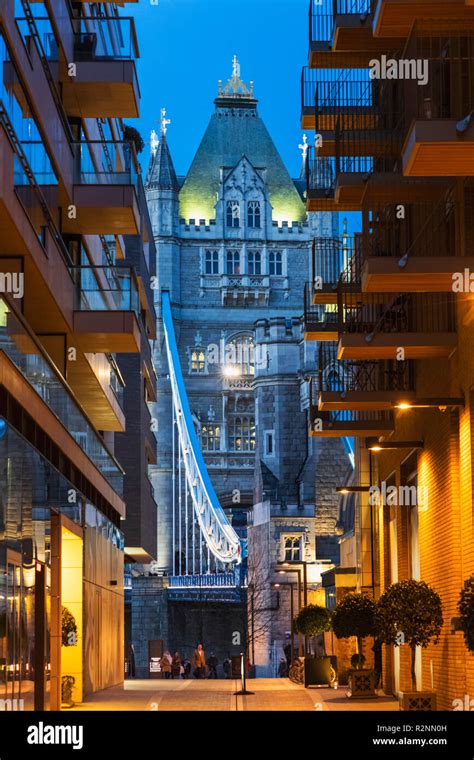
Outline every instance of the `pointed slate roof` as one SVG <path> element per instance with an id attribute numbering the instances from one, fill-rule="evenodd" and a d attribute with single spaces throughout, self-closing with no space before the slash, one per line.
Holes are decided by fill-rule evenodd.
<path id="1" fill-rule="evenodd" d="M 187 220 L 192 218 L 209 220 L 215 218 L 215 206 L 219 189 L 221 168 L 231 171 L 244 155 L 256 169 L 265 169 L 267 185 L 273 210 L 273 219 L 280 221 L 303 221 L 307 218 L 304 204 L 257 110 L 257 102 L 253 96 L 253 84 L 248 88 L 240 79 L 240 68 L 237 63 L 234 75 L 224 87 L 219 82 L 219 95 L 215 101 L 216 107 L 180 192 L 180 216 Z"/>
<path id="2" fill-rule="evenodd" d="M 171 190 L 178 192 L 180 186 L 177 178 L 167 140 L 165 134 L 162 134 L 156 149 L 152 154 L 149 165 L 146 178 L 145 185 L 146 190 L 152 189 Z"/>

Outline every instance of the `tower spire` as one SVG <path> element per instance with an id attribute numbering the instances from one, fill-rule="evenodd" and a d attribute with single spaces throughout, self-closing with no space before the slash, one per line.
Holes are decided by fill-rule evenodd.
<path id="1" fill-rule="evenodd" d="M 237 55 L 234 55 L 232 62 L 232 75 L 224 86 L 221 79 L 218 82 L 218 99 L 227 99 L 235 101 L 242 101 L 250 103 L 255 103 L 253 96 L 254 82 L 251 80 L 247 86 L 241 78 L 241 67 Z"/>

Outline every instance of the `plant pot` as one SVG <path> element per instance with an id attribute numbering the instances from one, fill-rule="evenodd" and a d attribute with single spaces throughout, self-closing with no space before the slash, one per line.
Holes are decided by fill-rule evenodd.
<path id="1" fill-rule="evenodd" d="M 352 698 L 374 698 L 377 696 L 375 692 L 375 671 L 368 669 L 351 669 L 349 676 L 349 690 L 348 695 Z"/>
<path id="2" fill-rule="evenodd" d="M 400 692 L 399 698 L 401 711 L 436 711 L 437 707 L 437 696 L 436 692 L 428 691 L 411 692 Z"/>
<path id="3" fill-rule="evenodd" d="M 331 686 L 337 678 L 337 657 L 333 656 L 322 656 L 316 657 L 306 656 L 304 659 L 304 683 L 305 687 L 312 686 L 322 686 L 324 685 Z"/>

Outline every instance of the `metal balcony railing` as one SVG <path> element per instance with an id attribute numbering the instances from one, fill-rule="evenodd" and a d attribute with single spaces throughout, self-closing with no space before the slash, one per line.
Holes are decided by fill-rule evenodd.
<path id="1" fill-rule="evenodd" d="M 356 294 L 341 287 L 338 292 L 339 298 L 338 307 L 339 333 L 362 334 L 368 337 L 380 333 L 456 333 L 455 302 L 453 293 L 372 293 Z"/>
<path id="2" fill-rule="evenodd" d="M 133 268 L 126 266 L 78 266 L 70 268 L 75 286 L 76 294 L 74 308 L 79 311 L 134 311 L 138 316 L 139 310 L 139 295 L 137 279 Z"/>
<path id="3" fill-rule="evenodd" d="M 404 93 L 406 120 L 406 127 L 409 128 L 413 119 L 431 120 L 440 119 L 450 119 L 463 120 L 471 116 L 474 108 L 474 70 L 472 64 L 474 57 L 474 30 L 466 29 L 465 22 L 453 18 L 441 25 L 439 32 L 433 31 L 433 22 L 427 28 L 421 20 L 415 23 L 401 58 L 407 61 L 428 62 L 427 71 L 427 82 L 420 86 L 417 78 L 410 77 L 404 81 Z"/>
<path id="4" fill-rule="evenodd" d="M 379 423 L 388 427 L 394 420 L 393 412 L 381 410 L 328 410 L 320 411 L 317 404 L 318 390 L 314 380 L 310 382 L 310 430 L 317 430 L 316 421 L 321 420 L 323 430 L 329 430 L 343 423 L 347 424 L 348 431 L 353 426 L 354 431 L 357 427 L 361 427 L 364 423 L 372 425 Z"/>
<path id="5" fill-rule="evenodd" d="M 374 10 L 378 0 L 310 0 L 309 15 L 309 32 L 310 44 L 317 42 L 329 43 L 333 36 L 336 16 L 343 15 L 349 15 L 358 16 L 362 24 Z"/>
<path id="6" fill-rule="evenodd" d="M 336 308 L 329 308 L 325 306 L 313 305 L 313 297 L 314 283 L 306 283 L 304 294 L 304 320 L 305 330 L 309 332 L 337 332 L 338 328 L 338 314 Z"/>
<path id="7" fill-rule="evenodd" d="M 318 376 L 315 380 L 316 390 L 320 392 L 338 392 L 342 393 L 353 392 L 406 392 L 415 390 L 415 361 L 377 360 L 371 361 L 337 360 L 337 343 L 326 342 L 319 345 L 319 371 Z"/>
<path id="8" fill-rule="evenodd" d="M 80 61 L 121 60 L 132 60 L 138 57 L 139 53 L 134 21 L 132 17 L 82 17 L 73 21 L 75 35 L 74 50 L 75 60 Z"/>
<path id="9" fill-rule="evenodd" d="M 335 157 L 322 157 L 314 155 L 314 149 L 311 145 L 308 152 L 308 157 L 306 163 L 306 183 L 308 195 L 324 198 L 330 198 L 334 196 L 336 181 L 336 175 L 337 163 Z"/>
<path id="10" fill-rule="evenodd" d="M 74 183 L 81 185 L 132 185 L 137 188 L 138 176 L 140 171 L 133 142 L 103 140 L 76 142 L 72 144 L 74 159 Z"/>
<path id="11" fill-rule="evenodd" d="M 315 291 L 322 288 L 325 292 L 332 290 L 336 290 L 341 273 L 351 268 L 351 262 L 354 254 L 355 246 L 354 237 L 348 235 L 341 238 L 314 238 L 312 246 L 312 268 L 315 284 Z"/>
<path id="12" fill-rule="evenodd" d="M 403 219 L 398 218 L 394 207 L 386 205 L 383 209 L 375 210 L 371 213 L 370 233 L 363 238 L 363 258 L 372 257 L 395 257 L 403 266 L 411 257 L 443 257 L 456 255 L 456 212 L 454 189 L 450 188 L 440 203 L 405 204 L 405 215 Z"/>

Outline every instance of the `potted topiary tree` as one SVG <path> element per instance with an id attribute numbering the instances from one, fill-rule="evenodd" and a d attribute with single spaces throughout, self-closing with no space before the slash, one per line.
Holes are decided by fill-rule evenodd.
<path id="1" fill-rule="evenodd" d="M 364 668 L 365 658 L 362 652 L 363 640 L 368 636 L 373 636 L 375 632 L 375 603 L 367 594 L 357 593 L 347 593 L 336 606 L 332 619 L 332 627 L 335 634 L 338 639 L 357 637 L 357 653 L 351 657 L 352 668 L 349 674 L 349 687 L 348 696 L 355 697 L 375 697 L 375 674 L 373 670 Z"/>
<path id="2" fill-rule="evenodd" d="M 439 595 L 425 582 L 412 579 L 396 583 L 388 587 L 377 603 L 375 621 L 376 635 L 384 644 L 398 646 L 408 644 L 411 651 L 411 673 L 412 691 L 400 693 L 400 706 L 401 710 L 417 711 L 436 710 L 436 694 L 431 691 L 418 691 L 416 675 L 416 649 L 418 645 L 425 649 L 430 643 L 438 643 L 443 622 L 442 605 Z"/>
<path id="3" fill-rule="evenodd" d="M 459 630 L 463 631 L 465 643 L 469 651 L 474 652 L 474 575 L 472 575 L 465 582 L 459 598 L 458 606 L 460 617 L 458 622 Z"/>
<path id="4" fill-rule="evenodd" d="M 330 657 L 316 654 L 316 642 L 317 638 L 326 631 L 330 630 L 331 622 L 331 614 L 326 608 L 318 605 L 310 604 L 300 610 L 294 621 L 294 628 L 296 632 L 304 635 L 306 639 L 312 641 L 313 647 L 313 651 L 311 655 L 306 654 L 304 664 L 304 681 L 305 687 L 316 685 L 326 684 L 330 685 L 334 682 L 336 675 Z"/>
<path id="5" fill-rule="evenodd" d="M 75 686 L 75 680 L 74 676 L 70 675 L 64 675 L 61 679 L 61 706 L 64 708 L 70 708 L 74 706 L 73 697 L 72 699 L 74 684 Z"/>

